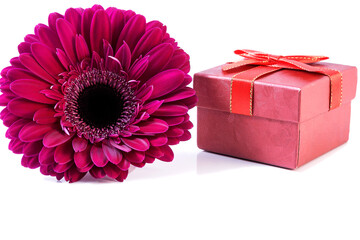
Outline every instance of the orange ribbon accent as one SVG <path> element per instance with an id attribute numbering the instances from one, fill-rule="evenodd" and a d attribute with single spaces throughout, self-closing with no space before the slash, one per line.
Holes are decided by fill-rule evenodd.
<path id="1" fill-rule="evenodd" d="M 329 58 L 328 57 L 320 56 L 287 56 L 273 55 L 251 50 L 237 50 L 233 52 L 240 56 L 244 57 L 244 59 L 238 62 L 230 63 L 225 64 L 221 69 L 226 72 L 233 71 L 239 72 L 233 76 L 231 81 L 230 106 L 230 112 L 246 115 L 253 116 L 253 85 L 255 80 L 264 75 L 270 73 L 283 69 L 291 69 L 324 74 L 330 78 L 330 91 L 329 110 L 335 109 L 341 105 L 342 101 L 342 75 L 340 71 L 324 67 L 308 65 L 311 63 L 315 63 Z M 249 69 L 249 67 L 254 65 L 256 66 Z"/>

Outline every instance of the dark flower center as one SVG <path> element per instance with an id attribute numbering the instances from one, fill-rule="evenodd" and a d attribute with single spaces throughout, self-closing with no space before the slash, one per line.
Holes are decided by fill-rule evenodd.
<path id="1" fill-rule="evenodd" d="M 78 98 L 79 114 L 82 119 L 88 124 L 98 128 L 102 128 L 115 123 L 121 114 L 123 107 L 123 102 L 120 94 L 114 89 L 108 86 L 104 85 L 94 85 L 96 86 L 91 86 L 85 89 L 80 93 Z"/>
<path id="2" fill-rule="evenodd" d="M 93 142 L 102 139 L 109 137 L 116 137 L 129 125 L 134 118 L 136 112 L 137 104 L 134 94 L 125 77 L 108 71 L 103 71 L 94 69 L 80 75 L 74 80 L 70 80 L 65 91 L 65 108 L 64 112 L 67 121 L 73 125 L 79 136 L 83 136 Z M 68 128 L 69 131 L 73 130 Z"/>

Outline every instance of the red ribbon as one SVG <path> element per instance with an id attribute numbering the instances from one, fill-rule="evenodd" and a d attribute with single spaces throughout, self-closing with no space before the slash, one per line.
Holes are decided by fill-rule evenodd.
<path id="1" fill-rule="evenodd" d="M 329 110 L 335 109 L 341 105 L 342 99 L 342 74 L 337 70 L 326 68 L 327 67 L 308 65 L 311 63 L 315 63 L 329 58 L 328 57 L 320 56 L 287 56 L 273 55 L 251 50 L 236 50 L 235 53 L 245 58 L 239 62 L 229 63 L 225 64 L 222 68 L 223 71 L 234 71 L 239 72 L 232 77 L 231 86 L 230 112 L 247 115 L 253 115 L 253 85 L 255 80 L 264 75 L 273 72 L 283 69 L 291 69 L 324 74 L 330 78 L 330 89 Z M 255 65 L 256 67 L 248 68 Z"/>

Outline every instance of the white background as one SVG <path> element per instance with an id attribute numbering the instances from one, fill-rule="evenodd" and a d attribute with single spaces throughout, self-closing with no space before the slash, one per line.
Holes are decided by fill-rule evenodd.
<path id="1" fill-rule="evenodd" d="M 360 104 L 358 96 L 353 102 L 350 138 L 349 142 L 295 171 L 288 170 L 203 152 L 196 147 L 196 131 L 192 129 L 193 139 L 174 148 L 176 157 L 172 163 L 157 162 L 132 172 L 123 184 L 107 180 L 94 180 L 89 177 L 80 182 L 71 184 L 41 175 L 39 171 L 23 168 L 20 163 L 21 156 L 10 153 L 7 147 L 9 140 L 4 138 L 6 127 L 0 126 L 0 239 L 195 239 L 360 239 L 360 197 L 359 193 L 360 175 Z M 240 48 L 254 49 L 275 54 L 306 54 L 331 56 L 331 62 L 360 66 L 360 14 L 355 0 L 318 1 L 314 0 L 291 1 L 287 0 L 255 1 L 156 1 L 107 1 L 97 0 L 105 7 L 112 6 L 123 9 L 131 9 L 146 16 L 148 20 L 158 19 L 167 25 L 169 32 L 190 55 L 192 67 L 191 74 L 238 58 L 232 54 L 233 50 Z M 0 5 L 0 68 L 7 67 L 9 59 L 17 55 L 17 45 L 27 33 L 32 33 L 36 23 L 47 23 L 48 13 L 56 11 L 62 13 L 69 7 L 89 7 L 97 1 L 2 1 Z M 196 110 L 191 110 L 191 118 L 196 123 Z"/>

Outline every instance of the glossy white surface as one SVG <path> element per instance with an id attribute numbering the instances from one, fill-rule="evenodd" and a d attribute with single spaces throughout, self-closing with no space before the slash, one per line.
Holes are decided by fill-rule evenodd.
<path id="1" fill-rule="evenodd" d="M 350 139 L 348 143 L 324 155 L 295 171 L 265 165 L 204 152 L 196 148 L 196 130 L 192 129 L 193 139 L 174 148 L 176 158 L 171 164 L 158 161 L 141 169 L 135 169 L 123 184 L 107 180 L 95 180 L 86 176 L 81 182 L 70 184 L 41 175 L 39 171 L 23 168 L 20 163 L 20 156 L 12 154 L 7 148 L 9 140 L 5 138 L 6 127 L 0 125 L 0 239 L 172 239 L 342 239 L 360 239 L 360 197 L 359 193 L 360 175 L 360 105 L 359 96 L 353 102 Z M 153 1 L 96 1 L 106 7 L 111 6 L 126 9 L 131 9 L 146 16 L 148 20 L 157 19 L 167 24 L 169 32 L 191 56 L 192 69 L 191 74 L 238 58 L 231 52 L 238 48 L 254 49 L 276 54 L 302 54 L 327 55 L 331 57 L 331 62 L 360 66 L 359 12 L 354 1 L 280 1 L 221 1 L 213 2 L 179 1 Z M 17 45 L 27 33 L 33 32 L 33 27 L 40 22 L 46 23 L 48 13 L 55 11 L 63 13 L 67 7 L 90 7 L 95 1 L 1 1 L 0 6 L 0 68 L 7 66 L 9 59 L 17 55 Z M 196 110 L 191 110 L 191 118 L 196 124 Z"/>

